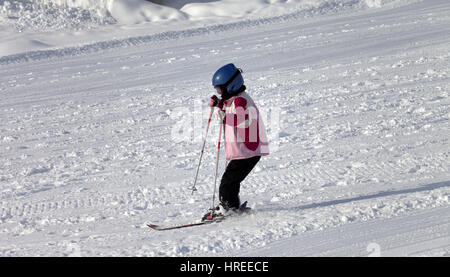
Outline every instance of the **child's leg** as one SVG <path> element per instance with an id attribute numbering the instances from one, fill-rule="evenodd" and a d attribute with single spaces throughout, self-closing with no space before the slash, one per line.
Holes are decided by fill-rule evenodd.
<path id="1" fill-rule="evenodd" d="M 229 208 L 239 208 L 240 202 L 239 198 L 240 184 L 257 164 L 261 157 L 260 156 L 256 156 L 248 159 L 234 160 L 230 161 L 222 177 L 221 183 L 219 189 L 219 198 L 221 203 Z"/>

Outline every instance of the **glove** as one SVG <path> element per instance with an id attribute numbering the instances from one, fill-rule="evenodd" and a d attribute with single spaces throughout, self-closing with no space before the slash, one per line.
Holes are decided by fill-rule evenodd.
<path id="1" fill-rule="evenodd" d="M 219 101 L 218 97 L 215 95 L 214 95 L 210 97 L 209 105 L 210 107 L 214 107 L 218 105 Z"/>

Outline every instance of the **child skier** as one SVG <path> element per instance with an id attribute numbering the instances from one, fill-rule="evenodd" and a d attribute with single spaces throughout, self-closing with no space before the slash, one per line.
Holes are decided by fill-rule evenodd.
<path id="1" fill-rule="evenodd" d="M 257 164 L 262 156 L 269 154 L 265 129 L 257 107 L 250 96 L 246 93 L 241 69 L 236 68 L 234 64 L 227 64 L 216 71 L 212 79 L 212 84 L 220 96 L 221 94 L 221 99 L 214 95 L 210 97 L 209 106 L 218 108 L 223 120 L 225 143 L 226 160 L 229 162 L 222 177 L 219 189 L 219 196 L 220 204 L 216 207 L 211 209 L 201 220 L 212 220 L 215 218 L 224 216 L 230 210 L 237 210 L 240 206 L 239 192 L 240 190 L 240 184 Z"/>

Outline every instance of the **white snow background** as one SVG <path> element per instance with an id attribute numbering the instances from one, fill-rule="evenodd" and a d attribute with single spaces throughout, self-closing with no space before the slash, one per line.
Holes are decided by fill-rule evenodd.
<path id="1" fill-rule="evenodd" d="M 0 256 L 450 256 L 450 182 L 449 143 L 450 131 L 450 1 L 446 0 L 196 0 L 147 1 L 141 0 L 10 0 L 0 2 Z M 214 92 L 210 83 L 214 70 L 231 61 L 243 69 L 246 86 L 265 117 L 271 141 L 272 155 L 263 158 L 241 187 L 241 199 L 249 201 L 254 213 L 215 224 L 163 232 L 148 229 L 147 223 L 167 225 L 197 221 L 211 205 L 218 129 L 217 118 L 212 123 L 199 176 L 198 191 L 190 195 L 208 114 L 207 100 Z M 223 172 L 225 161 L 222 153 L 218 169 Z"/>

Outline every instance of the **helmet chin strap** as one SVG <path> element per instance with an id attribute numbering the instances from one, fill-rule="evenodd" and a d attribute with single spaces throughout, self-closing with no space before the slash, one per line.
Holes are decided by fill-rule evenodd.
<path id="1" fill-rule="evenodd" d="M 225 88 L 222 92 L 221 98 L 224 100 L 227 100 L 233 96 L 234 96 L 246 90 L 246 86 L 244 85 L 243 84 L 239 90 L 238 88 L 238 91 L 232 94 L 230 94 Z"/>
<path id="2" fill-rule="evenodd" d="M 221 96 L 221 97 L 223 100 L 227 100 L 233 96 L 234 95 L 230 94 L 226 91 L 224 91 Z"/>

